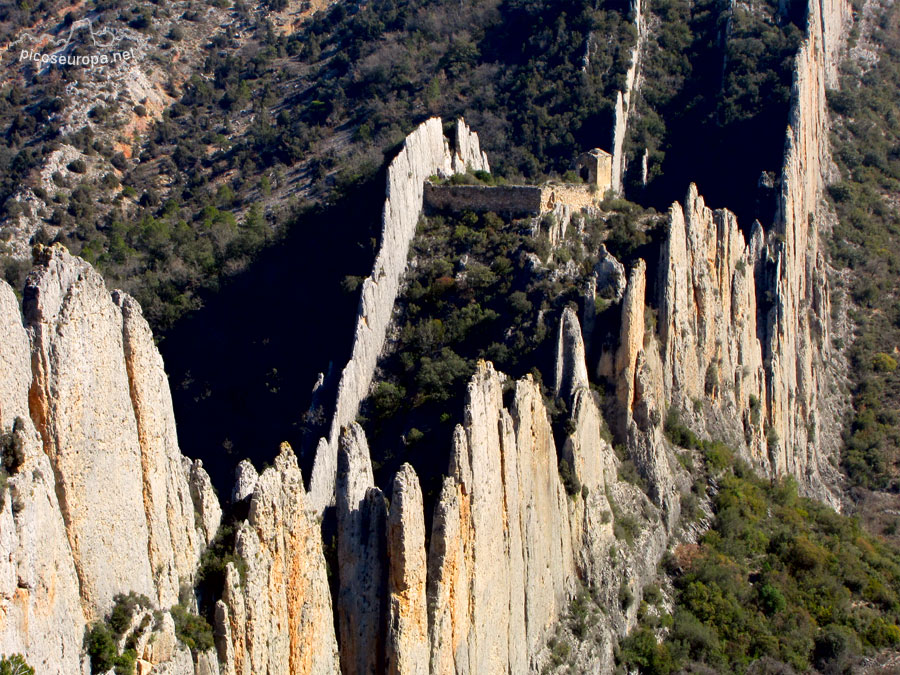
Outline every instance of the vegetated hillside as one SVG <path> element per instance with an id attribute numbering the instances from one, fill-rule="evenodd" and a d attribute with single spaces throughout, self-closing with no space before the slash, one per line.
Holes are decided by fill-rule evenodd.
<path id="1" fill-rule="evenodd" d="M 552 246 L 547 232 L 557 224 L 552 213 L 536 224 L 532 218 L 508 219 L 493 213 L 439 213 L 423 218 L 410 252 L 410 270 L 399 303 L 399 316 L 373 389 L 361 412 L 377 477 L 385 487 L 403 461 L 414 464 L 427 499 L 435 495 L 446 472 L 453 427 L 462 421 L 466 388 L 479 359 L 489 360 L 513 381 L 529 373 L 541 384 L 546 403 L 556 419 L 566 419 L 565 402 L 552 394 L 560 315 L 567 305 L 583 310 L 585 285 L 596 267 L 601 243 L 628 265 L 639 255 L 655 259 L 659 252 L 652 238 L 660 234 L 661 217 L 623 200 L 606 200 L 599 215 L 576 219 L 567 229 L 566 238 Z M 615 280 L 609 278 L 603 290 L 610 298 L 597 300 L 597 343 L 615 345 L 618 337 L 619 309 L 610 303 Z M 592 372 L 592 379 L 600 391 L 605 391 L 606 381 Z"/>
<path id="2" fill-rule="evenodd" d="M 117 152 L 115 125 L 107 124 L 123 104 L 115 99 L 94 107 L 85 127 L 47 132 L 54 145 L 19 157 L 36 169 L 56 143 L 66 144 L 93 158 L 82 171 L 59 170 L 58 189 L 40 191 L 47 238 L 56 237 L 100 266 L 107 278 L 137 295 L 155 326 L 166 327 L 186 310 L 198 306 L 198 291 L 241 267 L 291 216 L 290 201 L 334 201 L 344 195 L 348 186 L 371 177 L 412 125 L 433 112 L 449 118 L 460 112 L 478 111 L 495 148 L 509 148 L 509 162 L 532 174 L 549 165 L 565 170 L 579 149 L 607 143 L 612 95 L 624 69 L 634 30 L 617 9 L 595 9 L 587 1 L 546 5 L 519 3 L 409 3 L 375 2 L 357 6 L 338 5 L 294 33 L 274 31 L 266 13 L 240 3 L 227 10 L 189 2 L 121 10 L 116 4 L 88 5 L 70 12 L 73 19 L 89 16 L 98 24 L 124 22 L 148 39 L 144 46 L 154 59 L 174 59 L 185 33 L 168 26 L 173 19 L 188 27 L 218 18 L 221 25 L 207 25 L 192 38 L 199 51 L 184 77 L 165 83 L 169 103 L 158 120 L 144 127 L 125 153 Z M 590 68 L 582 73 L 581 60 L 591 30 L 611 38 L 592 56 Z M 4 130 L 8 145 L 15 151 L 39 141 L 12 124 Z M 26 74 L 6 87 L 6 98 L 17 102 L 19 88 L 32 88 Z M 17 287 L 22 266 L 8 265 L 6 274 Z M 34 79 L 40 82 L 73 76 L 55 71 Z M 22 206 L 7 202 L 7 216 L 18 217 Z M 40 188 L 35 174 L 25 184 Z M 60 93 L 56 106 L 68 104 Z"/>
<path id="3" fill-rule="evenodd" d="M 642 673 L 661 675 L 691 667 L 691 672 L 705 672 L 704 666 L 719 672 L 845 672 L 868 656 L 872 667 L 884 662 L 900 645 L 900 602 L 897 591 L 900 580 L 900 556 L 895 548 L 864 531 L 857 520 L 838 514 L 826 506 L 797 496 L 796 486 L 791 479 L 773 482 L 761 479 L 722 444 L 697 442 L 688 431 L 672 423 L 668 429 L 671 439 L 695 449 L 683 451 L 681 459 L 695 477 L 694 495 L 710 494 L 714 513 L 710 529 L 696 542 L 675 546 L 663 564 L 675 603 L 669 610 L 660 593 L 648 593 L 640 611 L 643 624 L 620 645 L 619 662 Z"/>
<path id="4" fill-rule="evenodd" d="M 622 87 L 636 33 L 626 3 L 500 1 L 470 2 L 375 1 L 357 5 L 338 3 L 290 31 L 276 30 L 270 8 L 220 2 L 209 5 L 191 0 L 165 5 L 92 2 L 70 11 L 73 19 L 89 16 L 99 25 L 123 26 L 141 40 L 148 55 L 135 68 L 175 66 L 172 76 L 157 85 L 166 104 L 155 112 L 122 96 L 104 99 L 72 123 L 64 87 L 73 72 L 58 69 L 39 76 L 18 75 L 1 90 L 12 109 L 2 135 L 19 177 L 0 197 L 7 198 L 20 182 L 37 190 L 38 206 L 6 201 L 7 223 L 25 210 L 45 226 L 38 238 L 57 238 L 99 266 L 111 285 L 123 287 L 138 298 L 155 328 L 169 328 L 178 317 L 202 304 L 203 289 L 217 289 L 220 280 L 245 268 L 256 253 L 297 222 L 296 211 L 309 201 L 332 204 L 352 186 L 371 179 L 412 126 L 433 113 L 450 120 L 461 113 L 479 130 L 494 165 L 503 175 L 535 178 L 568 170 L 575 155 L 588 147 L 610 147 L 614 93 Z M 660 209 L 685 189 L 691 164 L 698 123 L 705 125 L 701 142 L 707 151 L 753 135 L 773 139 L 771 157 L 744 156 L 733 162 L 755 180 L 762 168 L 776 169 L 786 111 L 770 104 L 786 95 L 784 66 L 795 48 L 790 25 L 769 26 L 774 9 L 748 5 L 746 27 L 721 5 L 696 6 L 687 38 L 674 42 L 669 33 L 682 31 L 683 17 L 652 2 L 651 10 L 671 19 L 651 22 L 660 45 L 648 47 L 647 98 L 656 107 L 631 146 L 651 145 L 653 162 L 669 182 L 651 201 Z M 72 146 L 85 165 L 67 163 L 53 176 L 37 177 L 40 163 L 57 144 Z M 728 55 L 727 87 L 705 72 L 688 77 L 679 74 L 691 62 L 706 63 Z M 51 116 L 40 106 L 63 107 L 51 126 L 30 123 L 25 111 Z M 696 108 L 690 122 L 664 132 L 659 123 Z M 741 189 L 719 195 L 698 176 L 715 201 L 746 195 L 743 178 L 732 182 Z M 59 33 L 64 22 L 45 5 L 40 19 Z M 710 105 L 725 119 L 714 139 L 709 138 Z M 5 261 L 5 275 L 19 287 L 23 265 Z M 657 150 L 677 141 L 685 151 L 671 151 L 664 166 Z M 348 240 L 368 245 L 368 231 L 348 231 Z M 711 27 L 729 22 L 733 43 Z M 11 32 L 38 19 L 30 15 L 11 24 Z M 40 92 L 59 80 L 58 91 Z"/>
<path id="5" fill-rule="evenodd" d="M 743 226 L 748 228 L 756 217 L 767 227 L 774 216 L 774 190 L 756 187 L 763 170 L 774 180 L 780 170 L 784 145 L 782 131 L 788 116 L 793 60 L 805 30 L 805 3 L 785 3 L 772 0 L 726 3 L 715 0 L 650 0 L 647 20 L 651 30 L 641 66 L 642 75 L 627 144 L 630 168 L 626 176 L 626 190 L 630 197 L 661 209 L 680 197 L 687 182 L 695 182 L 711 204 L 726 207 L 735 212 Z M 648 185 L 641 186 L 641 154 L 648 150 Z"/>
<path id="6" fill-rule="evenodd" d="M 900 437 L 898 431 L 900 400 L 900 373 L 897 368 L 900 321 L 897 280 L 900 269 L 896 240 L 900 232 L 900 204 L 896 201 L 900 182 L 900 156 L 896 153 L 900 137 L 900 114 L 896 93 L 900 85 L 900 14 L 895 7 L 873 3 L 866 11 L 867 21 L 850 36 L 856 46 L 843 66 L 841 90 L 828 93 L 835 126 L 832 142 L 834 158 L 840 171 L 840 180 L 829 189 L 838 217 L 831 240 L 831 257 L 837 266 L 848 272 L 841 302 L 850 307 L 850 315 L 857 329 L 852 344 L 848 345 L 854 381 L 854 416 L 849 426 L 843 465 L 853 485 L 896 493 L 900 488 Z M 896 533 L 896 521 L 879 516 L 878 527 Z"/>
<path id="7" fill-rule="evenodd" d="M 62 240 L 90 260 L 103 260 L 131 290 L 139 291 L 157 325 L 168 319 L 157 308 L 160 302 L 178 308 L 177 298 L 156 279 L 160 274 L 190 281 L 187 273 L 210 267 L 210 247 L 196 240 L 213 238 L 208 231 L 228 218 L 215 213 L 174 215 L 172 204 L 164 205 L 159 196 L 169 191 L 169 179 L 160 166 L 142 161 L 142 148 L 156 121 L 179 96 L 184 82 L 209 50 L 259 17 L 243 6 L 227 9 L 230 3 L 205 4 L 188 1 L 165 4 L 106 0 L 69 7 L 42 2 L 32 10 L 7 8 L 3 28 L 12 45 L 3 55 L 4 78 L 0 83 L 0 107 L 4 108 L 0 131 L 0 161 L 4 162 L 2 202 L 3 253 L 11 249 L 19 258 L 3 260 L 4 275 L 18 289 L 24 272 L 28 233 L 36 230 L 34 241 Z M 127 63 L 90 70 L 78 66 L 42 65 L 19 59 L 19 48 L 49 54 L 58 48 L 58 55 L 106 55 L 128 49 L 134 58 Z M 184 265 L 166 251 L 178 246 L 193 264 Z M 173 227 L 161 228 L 152 218 L 164 209 Z"/>

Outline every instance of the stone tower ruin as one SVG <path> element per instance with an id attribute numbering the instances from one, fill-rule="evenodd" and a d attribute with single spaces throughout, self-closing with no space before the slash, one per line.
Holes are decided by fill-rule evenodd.
<path id="1" fill-rule="evenodd" d="M 595 148 L 580 155 L 576 160 L 576 170 L 583 181 L 590 186 L 595 186 L 601 195 L 612 187 L 612 155 L 599 148 Z"/>

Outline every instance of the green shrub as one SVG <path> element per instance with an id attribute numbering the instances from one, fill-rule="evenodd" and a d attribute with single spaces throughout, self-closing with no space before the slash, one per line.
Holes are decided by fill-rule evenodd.
<path id="1" fill-rule="evenodd" d="M 566 663 L 571 652 L 571 647 L 567 640 L 563 639 L 551 638 L 549 644 L 551 651 L 551 662 L 555 667 Z"/>
<path id="2" fill-rule="evenodd" d="M 639 487 L 642 491 L 646 493 L 648 489 L 646 482 L 631 459 L 626 459 L 619 464 L 618 471 L 618 478 Z"/>
<path id="3" fill-rule="evenodd" d="M 135 611 L 142 608 L 148 609 L 153 606 L 146 596 L 131 592 L 127 594 L 119 594 L 114 597 L 114 606 L 105 621 L 97 621 L 86 629 L 85 648 L 90 658 L 92 670 L 99 673 L 114 669 L 117 675 L 133 675 L 137 658 L 136 652 L 127 641 L 121 655 L 117 649 L 117 643 L 131 627 Z"/>
<path id="4" fill-rule="evenodd" d="M 581 484 L 572 466 L 567 460 L 564 459 L 559 461 L 559 467 L 558 472 L 566 492 L 571 498 L 577 497 L 581 492 Z"/>
<path id="5" fill-rule="evenodd" d="M 841 672 L 840 666 L 844 664 L 848 658 L 859 653 L 860 647 L 859 639 L 852 629 L 845 626 L 832 624 L 825 627 L 815 639 L 814 656 L 814 661 L 817 667 L 821 669 L 829 668 L 833 672 Z"/>
<path id="6" fill-rule="evenodd" d="M 881 352 L 874 355 L 872 362 L 873 369 L 877 372 L 887 373 L 895 371 L 897 368 L 897 361 L 891 355 Z"/>
<path id="7" fill-rule="evenodd" d="M 372 404 L 378 418 L 387 418 L 393 416 L 401 407 L 405 401 L 406 393 L 405 389 L 390 382 L 379 382 L 372 395 Z"/>
<path id="8" fill-rule="evenodd" d="M 641 627 L 636 629 L 620 644 L 617 656 L 617 662 L 626 666 L 630 669 L 635 667 L 641 674 L 654 675 L 667 675 L 676 669 L 668 644 L 659 644 L 652 631 L 647 628 Z"/>
<path id="9" fill-rule="evenodd" d="M 582 641 L 587 635 L 590 625 L 590 609 L 591 603 L 590 596 L 583 588 L 576 593 L 571 602 L 569 610 L 569 626 L 574 636 Z"/>
<path id="10" fill-rule="evenodd" d="M 14 654 L 8 657 L 4 655 L 0 657 L 0 675 L 35 675 L 35 669 L 29 665 L 21 654 Z"/>
<path id="11" fill-rule="evenodd" d="M 748 401 L 750 409 L 750 420 L 753 425 L 758 426 L 760 422 L 761 414 L 761 402 L 759 398 L 752 394 L 749 397 Z"/>
<path id="12" fill-rule="evenodd" d="M 758 602 L 762 610 L 769 616 L 773 615 L 785 609 L 787 603 L 784 596 L 778 588 L 770 583 L 762 584 L 758 589 Z"/>
<path id="13" fill-rule="evenodd" d="M 176 635 L 181 642 L 193 651 L 205 651 L 214 647 L 214 640 L 213 629 L 205 618 L 190 611 L 183 605 L 179 604 L 172 607 L 170 611 L 175 624 Z"/>
<path id="14" fill-rule="evenodd" d="M 114 597 L 114 605 L 107 620 L 107 624 L 116 636 L 122 636 L 130 627 L 136 610 L 140 608 L 151 608 L 152 604 L 146 596 L 131 592 L 128 594 L 119 594 Z"/>
<path id="15" fill-rule="evenodd" d="M 133 675 L 137 656 L 134 649 L 125 649 L 121 655 L 117 652 L 116 642 L 118 637 L 104 622 L 95 622 L 88 630 L 85 641 L 85 647 L 90 659 L 92 672 L 103 673 L 113 669 L 117 675 Z"/>
<path id="16" fill-rule="evenodd" d="M 406 436 L 406 445 L 412 445 L 418 443 L 425 438 L 425 434 L 417 428 L 413 427 L 409 431 Z"/>
<path id="17" fill-rule="evenodd" d="M 733 451 L 725 444 L 717 441 L 705 441 L 701 443 L 703 453 L 708 465 L 715 471 L 720 471 L 732 466 L 734 459 Z"/>
<path id="18" fill-rule="evenodd" d="M 615 537 L 619 540 L 624 540 L 631 547 L 634 543 L 635 539 L 640 531 L 640 521 L 634 516 L 615 510 L 614 515 L 613 527 Z"/>
<path id="19" fill-rule="evenodd" d="M 891 647 L 896 648 L 900 643 L 900 627 L 895 623 L 888 623 L 881 617 L 876 617 L 865 631 L 865 639 L 873 646 L 877 648 Z"/>

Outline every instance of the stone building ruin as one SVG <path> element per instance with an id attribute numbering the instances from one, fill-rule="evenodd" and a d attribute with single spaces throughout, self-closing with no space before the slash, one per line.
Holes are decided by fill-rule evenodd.
<path id="1" fill-rule="evenodd" d="M 601 196 L 612 187 L 612 155 L 599 148 L 595 148 L 580 155 L 576 160 L 576 170 L 584 183 L 590 186 L 596 186 L 598 192 Z"/>
<path id="2" fill-rule="evenodd" d="M 552 211 L 558 207 L 567 207 L 577 210 L 597 205 L 612 187 L 612 155 L 599 148 L 595 148 L 582 154 L 576 159 L 575 168 L 583 183 L 576 183 L 552 181 L 539 185 L 454 185 L 426 181 L 424 192 L 424 205 L 426 209 L 455 211 L 466 210 L 477 212 L 491 211 L 519 215 L 539 215 Z"/>

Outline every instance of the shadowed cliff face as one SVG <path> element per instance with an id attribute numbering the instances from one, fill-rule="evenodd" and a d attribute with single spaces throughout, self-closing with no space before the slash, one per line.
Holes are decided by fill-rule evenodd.
<path id="1" fill-rule="evenodd" d="M 280 442 L 287 441 L 299 450 L 304 447 L 304 414 L 309 408 L 318 373 L 333 370 L 319 398 L 323 406 L 322 425 L 330 418 L 337 378 L 350 353 L 358 294 L 342 291 L 341 282 L 346 275 L 367 275 L 374 258 L 369 240 L 376 233 L 384 191 L 384 173 L 356 188 L 337 205 L 316 213 L 299 217 L 283 241 L 264 252 L 253 264 L 209 299 L 205 307 L 183 320 L 159 342 L 170 378 L 180 443 L 186 456 L 202 459 L 221 495 L 230 494 L 235 464 L 247 457 L 259 465 L 275 458 Z M 312 457 L 301 454 L 300 460 L 306 477 Z"/>

